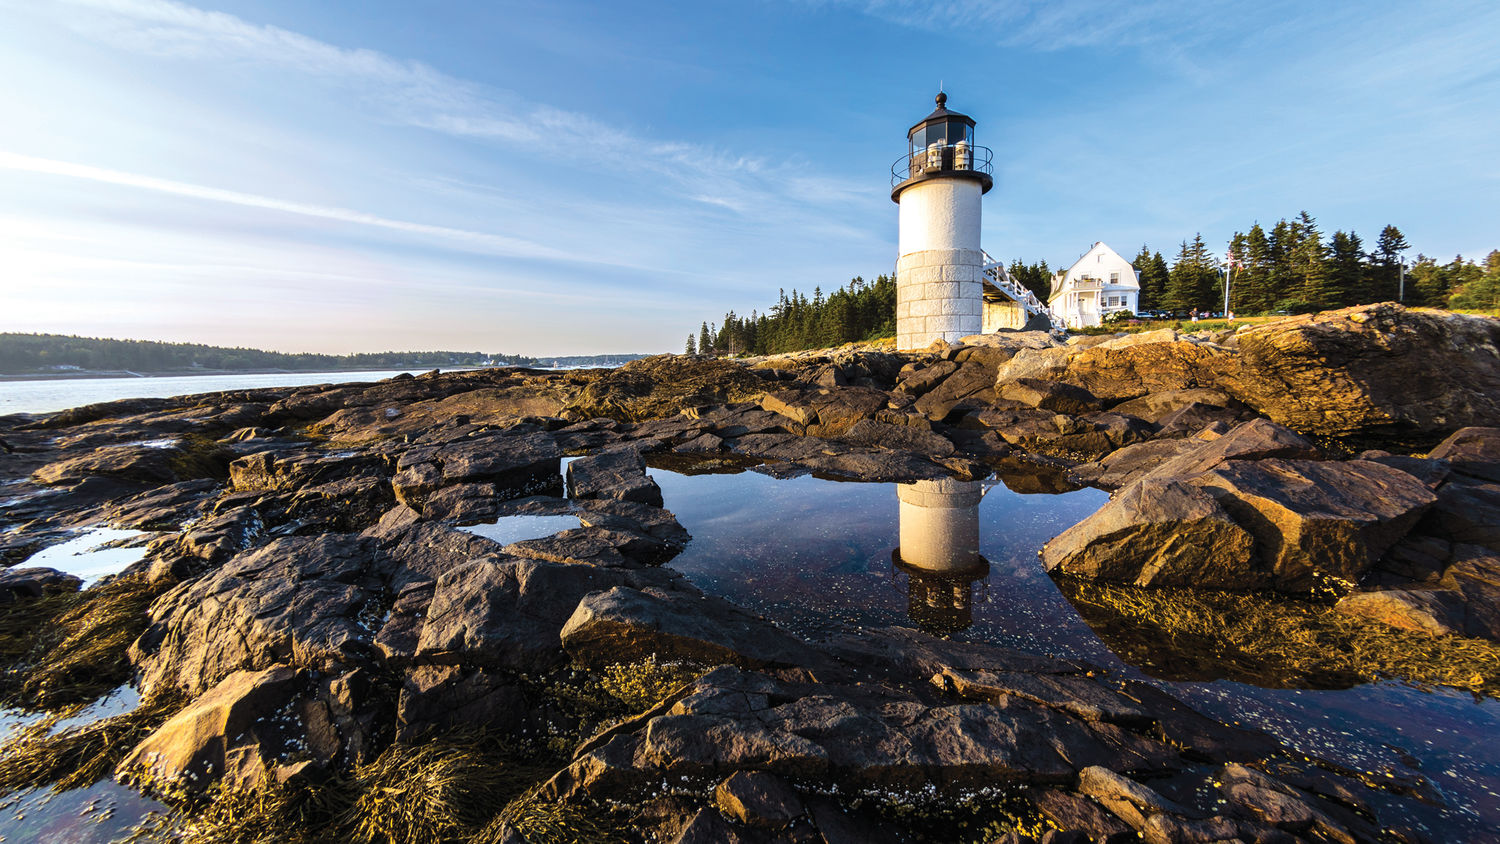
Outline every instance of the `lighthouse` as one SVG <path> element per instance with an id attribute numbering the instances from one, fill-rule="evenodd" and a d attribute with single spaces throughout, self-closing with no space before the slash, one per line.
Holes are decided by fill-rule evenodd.
<path id="1" fill-rule="evenodd" d="M 981 332 L 984 306 L 984 255 L 980 244 L 981 198 L 993 185 L 990 149 L 974 145 L 974 119 L 946 108 L 947 95 L 938 93 L 935 110 L 908 131 L 908 153 L 893 165 L 891 198 L 899 207 L 896 328 L 898 350 L 921 349 L 938 340 L 953 342 Z"/>

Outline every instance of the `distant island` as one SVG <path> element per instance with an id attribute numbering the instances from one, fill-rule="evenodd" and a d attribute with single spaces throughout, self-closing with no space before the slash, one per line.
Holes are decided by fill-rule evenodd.
<path id="1" fill-rule="evenodd" d="M 604 354 L 600 355 L 584 355 L 544 357 L 536 360 L 532 365 L 548 368 L 613 367 L 623 365 L 632 361 L 641 359 L 650 356 L 645 354 Z"/>
<path id="2" fill-rule="evenodd" d="M 434 351 L 396 351 L 342 355 L 274 352 L 240 347 L 219 347 L 200 344 L 94 338 L 48 334 L 0 333 L 0 376 L 47 377 L 122 374 L 202 374 L 232 372 L 293 371 L 345 371 L 505 365 L 550 366 L 530 356 L 480 352 Z"/>

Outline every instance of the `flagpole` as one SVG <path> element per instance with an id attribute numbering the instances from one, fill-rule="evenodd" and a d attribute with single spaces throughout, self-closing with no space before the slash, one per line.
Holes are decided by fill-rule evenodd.
<path id="1" fill-rule="evenodd" d="M 1232 250 L 1232 240 L 1226 254 L 1226 276 L 1224 298 L 1224 305 L 1223 314 L 1227 320 L 1230 311 L 1229 307 L 1230 297 L 1230 286 L 1234 261 Z"/>

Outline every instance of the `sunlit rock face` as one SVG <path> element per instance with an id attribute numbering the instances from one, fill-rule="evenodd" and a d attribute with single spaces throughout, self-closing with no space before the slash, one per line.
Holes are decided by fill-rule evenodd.
<path id="1" fill-rule="evenodd" d="M 964 630 L 972 624 L 973 583 L 989 574 L 989 564 L 979 553 L 979 504 L 983 495 L 980 483 L 945 479 L 898 486 L 900 546 L 893 552 L 893 560 L 898 569 L 908 576 L 908 615 L 924 631 L 942 634 Z"/>

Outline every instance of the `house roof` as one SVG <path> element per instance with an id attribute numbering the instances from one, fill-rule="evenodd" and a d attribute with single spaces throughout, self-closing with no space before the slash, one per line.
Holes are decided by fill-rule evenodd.
<path id="1" fill-rule="evenodd" d="M 1080 270 L 1091 256 L 1103 254 L 1109 259 L 1122 263 L 1126 266 L 1132 266 L 1130 262 L 1103 242 L 1099 241 L 1093 244 L 1069 267 L 1053 276 L 1049 299 L 1049 303 L 1062 292 L 1068 279 L 1085 274 Z M 1111 286 L 1119 288 L 1139 288 L 1138 271 Z"/>

